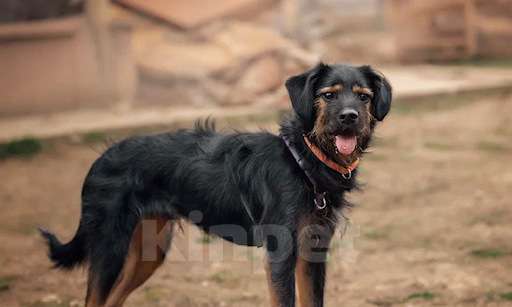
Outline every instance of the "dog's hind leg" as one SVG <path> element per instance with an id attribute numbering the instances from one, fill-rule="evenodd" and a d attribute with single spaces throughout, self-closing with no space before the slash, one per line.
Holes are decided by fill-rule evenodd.
<path id="1" fill-rule="evenodd" d="M 101 302 L 101 298 L 99 290 L 100 289 L 96 279 L 94 275 L 90 272 L 88 277 L 87 288 L 87 292 L 85 302 L 85 307 L 99 307 L 103 305 Z"/>
<path id="2" fill-rule="evenodd" d="M 100 289 L 94 281 L 94 277 L 91 277 L 92 281 L 90 281 L 86 303 L 86 307 L 94 307 L 98 306 L 113 307 L 120 307 L 131 293 L 146 281 L 164 261 L 166 253 L 170 247 L 174 225 L 174 221 L 171 221 L 166 218 L 146 218 L 138 224 L 132 236 L 129 248 L 124 261 L 123 267 L 114 284 L 106 297 L 102 299 L 99 294 Z"/>

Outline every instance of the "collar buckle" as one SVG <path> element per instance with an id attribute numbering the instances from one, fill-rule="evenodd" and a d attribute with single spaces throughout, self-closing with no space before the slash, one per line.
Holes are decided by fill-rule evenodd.
<path id="1" fill-rule="evenodd" d="M 315 205 L 318 210 L 322 210 L 326 208 L 327 207 L 326 192 L 322 192 L 324 193 L 315 193 L 315 196 L 314 201 Z"/>
<path id="2" fill-rule="evenodd" d="M 348 169 L 348 172 L 346 173 L 341 173 L 341 176 L 346 180 L 350 180 L 352 177 L 352 170 Z"/>

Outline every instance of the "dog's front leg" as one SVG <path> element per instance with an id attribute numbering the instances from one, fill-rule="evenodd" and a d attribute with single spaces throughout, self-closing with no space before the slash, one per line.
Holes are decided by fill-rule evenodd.
<path id="1" fill-rule="evenodd" d="M 267 243 L 267 259 L 266 270 L 271 302 L 271 307 L 295 307 L 295 270 L 297 258 L 296 243 L 294 239 L 291 239 L 279 244 L 271 244 Z"/>
<path id="2" fill-rule="evenodd" d="M 297 260 L 296 274 L 299 302 L 300 307 L 324 307 L 324 291 L 326 266 L 324 262 L 317 263 L 309 261 L 300 257 Z"/>
<path id="3" fill-rule="evenodd" d="M 299 241 L 299 245 L 296 268 L 296 277 L 300 307 L 324 307 L 324 291 L 326 276 L 326 263 L 328 250 L 332 236 L 332 231 L 329 227 L 325 227 L 318 225 L 311 225 L 302 229 Z"/>

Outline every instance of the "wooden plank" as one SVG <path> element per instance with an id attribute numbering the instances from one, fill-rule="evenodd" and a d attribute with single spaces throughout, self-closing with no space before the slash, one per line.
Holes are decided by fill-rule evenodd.
<path id="1" fill-rule="evenodd" d="M 74 35 L 82 24 L 85 18 L 80 15 L 78 16 L 68 17 L 26 22 L 27 21 L 4 24 L 0 25 L 0 40 L 3 41 L 31 39 L 37 38 L 66 37 Z"/>
<path id="2" fill-rule="evenodd" d="M 408 13 L 413 14 L 428 15 L 432 15 L 437 13 L 441 11 L 452 10 L 459 8 L 462 9 L 465 4 L 465 0 L 454 0 L 448 1 L 414 1 L 414 5 L 412 5 L 408 11 Z"/>
<path id="3" fill-rule="evenodd" d="M 466 56 L 471 57 L 476 55 L 478 50 L 477 39 L 478 34 L 476 30 L 477 14 L 474 1 L 472 0 L 466 0 L 464 9 L 465 17 L 465 29 L 466 51 Z"/>
<path id="4" fill-rule="evenodd" d="M 240 14 L 245 16 L 249 16 L 260 9 L 268 7 L 270 3 L 276 3 L 278 0 L 190 0 L 186 1 L 174 0 L 115 0 L 116 3 L 142 13 L 164 21 L 184 29 L 191 29 L 207 23 L 213 20 L 229 16 Z"/>

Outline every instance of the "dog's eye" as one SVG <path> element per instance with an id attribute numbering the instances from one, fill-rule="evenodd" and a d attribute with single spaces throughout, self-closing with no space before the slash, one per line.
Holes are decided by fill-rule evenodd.
<path id="1" fill-rule="evenodd" d="M 366 103 L 367 102 L 370 100 L 370 96 L 367 94 L 362 93 L 364 94 L 359 94 L 359 100 Z"/>
<path id="2" fill-rule="evenodd" d="M 322 94 L 322 97 L 326 99 L 327 100 L 331 100 L 336 98 L 337 94 L 334 92 L 326 92 Z"/>

